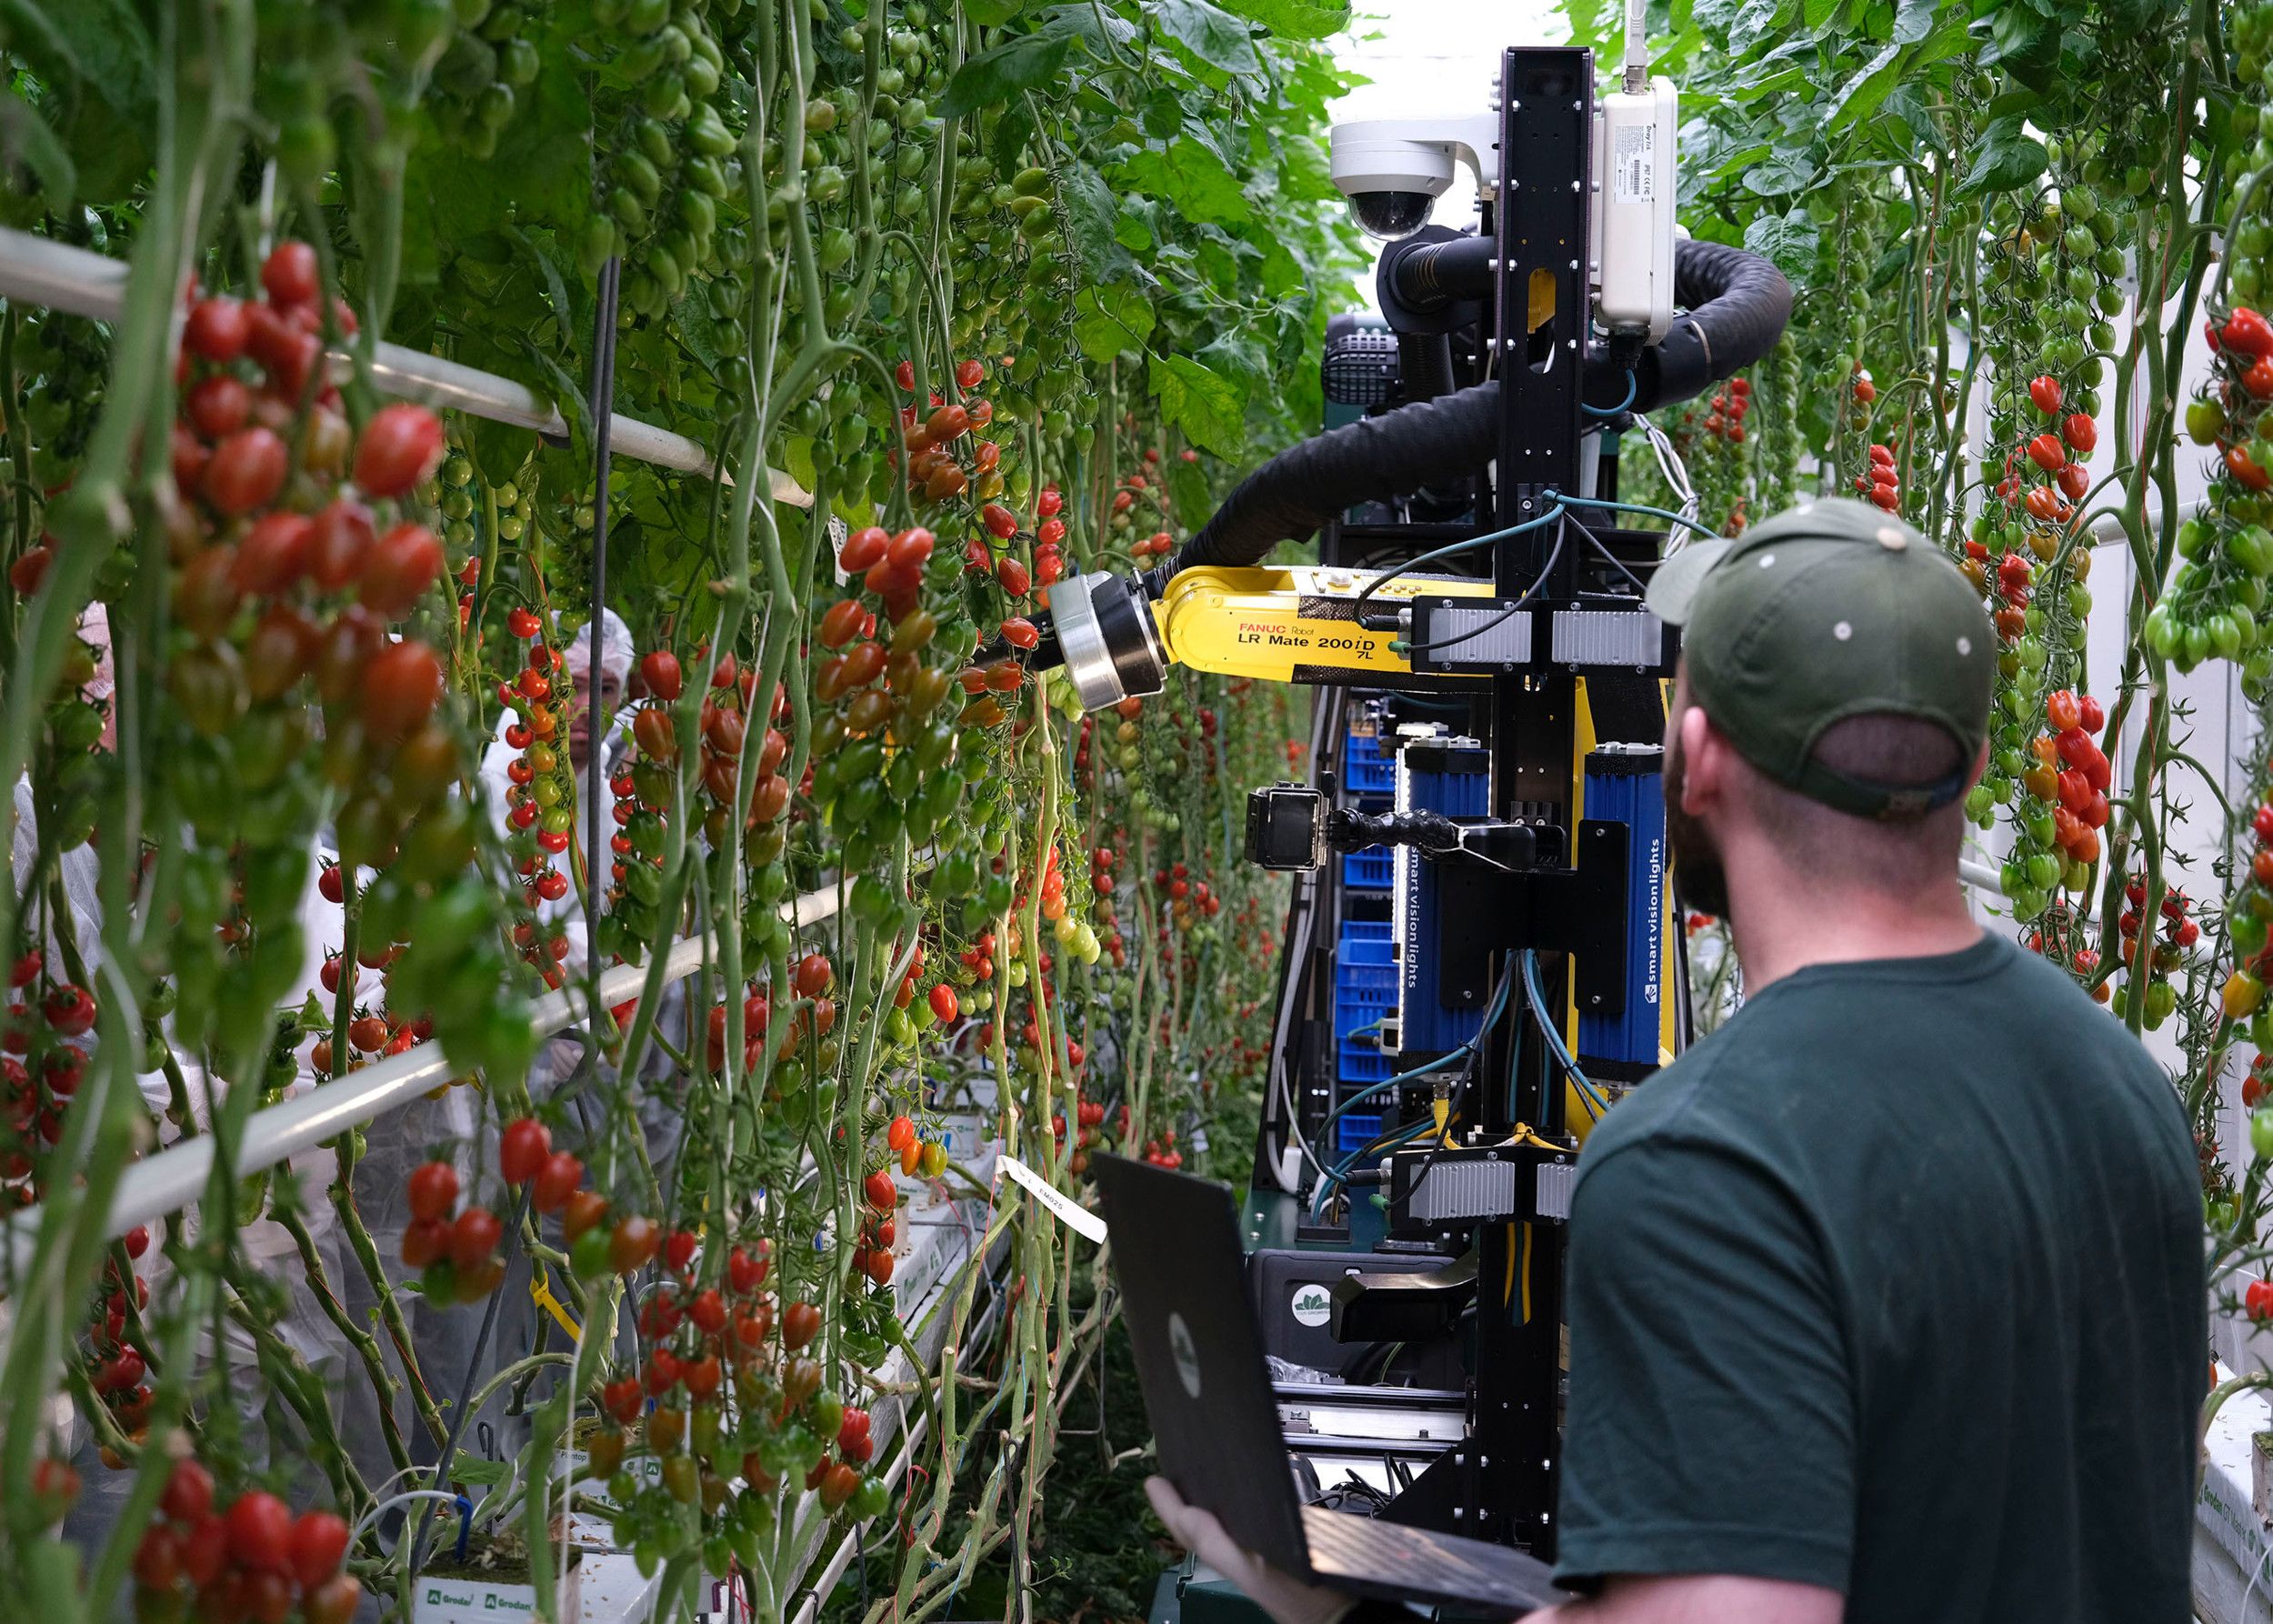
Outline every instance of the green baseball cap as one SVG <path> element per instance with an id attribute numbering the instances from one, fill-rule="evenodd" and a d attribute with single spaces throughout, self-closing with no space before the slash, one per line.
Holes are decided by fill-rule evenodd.
<path id="1" fill-rule="evenodd" d="M 1980 596 L 1940 549 L 1899 518 L 1852 499 L 1826 498 L 1776 516 L 1737 537 L 1691 542 L 1661 563 L 1647 589 L 1647 606 L 1662 621 L 1683 627 L 1683 655 L 1692 697 L 1751 765 L 1776 781 L 1841 811 L 1874 818 L 1911 818 L 1961 795 L 1987 733 L 1998 644 Z M 1887 786 L 1838 773 L 1814 757 L 1824 731 L 1845 718 L 1876 713 L 1906 716 L 1938 724 L 1958 747 L 1960 766 L 1951 776 L 1926 786 Z"/>

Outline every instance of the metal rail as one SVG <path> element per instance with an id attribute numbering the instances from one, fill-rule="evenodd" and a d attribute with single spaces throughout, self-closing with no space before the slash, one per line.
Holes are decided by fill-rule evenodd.
<path id="1" fill-rule="evenodd" d="M 519 383 L 473 367 L 383 341 L 375 345 L 370 374 L 375 386 L 387 395 L 521 427 L 557 442 L 569 436 L 569 423 L 553 405 Z M 124 262 L 13 228 L 0 227 L 0 297 L 96 319 L 115 320 L 120 313 L 128 270 Z M 612 448 L 617 454 L 684 473 L 726 479 L 701 442 L 617 413 L 611 415 Z M 815 498 L 786 473 L 768 469 L 773 499 L 809 509 Z M 353 357 L 342 349 L 329 354 L 338 366 L 352 366 Z"/>
<path id="2" fill-rule="evenodd" d="M 247 1177 L 303 1151 L 311 1150 L 446 1083 L 456 1070 L 431 1038 L 340 1078 L 261 1110 L 249 1120 L 235 1156 L 238 1174 Z M 183 1138 L 125 1170 L 106 1220 L 105 1238 L 116 1238 L 199 1199 L 210 1180 L 215 1147 L 210 1133 Z M 7 1220 L 4 1246 L 11 1278 L 30 1266 L 43 1209 L 33 1205 Z M 532 1002 L 531 1025 L 540 1038 L 558 1032 L 576 1020 L 583 1004 L 564 987 Z M 839 891 L 835 885 L 783 903 L 780 916 L 794 927 L 819 923 L 836 913 Z M 675 940 L 664 952 L 666 986 L 692 975 L 705 960 L 706 939 L 694 936 Z M 598 985 L 602 1001 L 610 1005 L 637 995 L 646 983 L 646 966 L 617 964 L 603 972 Z"/>

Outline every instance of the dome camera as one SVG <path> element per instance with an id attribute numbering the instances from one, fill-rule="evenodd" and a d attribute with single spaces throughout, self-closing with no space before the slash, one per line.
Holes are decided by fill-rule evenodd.
<path id="1" fill-rule="evenodd" d="M 1351 194 L 1347 200 L 1350 214 L 1361 229 L 1373 238 L 1393 242 L 1411 236 L 1428 221 L 1437 195 L 1425 191 L 1382 190 Z"/>
<path id="2" fill-rule="evenodd" d="M 1366 234 L 1381 240 L 1408 237 L 1427 223 L 1436 200 L 1451 188 L 1458 164 L 1465 163 L 1476 175 L 1479 194 L 1497 181 L 1477 157 L 1478 151 L 1491 152 L 1495 122 L 1490 114 L 1467 119 L 1395 119 L 1335 125 L 1330 133 L 1331 174 L 1337 186 L 1347 199 L 1352 216 Z"/>

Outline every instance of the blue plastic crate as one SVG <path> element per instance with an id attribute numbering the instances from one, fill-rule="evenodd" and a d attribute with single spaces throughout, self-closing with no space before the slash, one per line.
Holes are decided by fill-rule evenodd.
<path id="1" fill-rule="evenodd" d="M 1349 852 L 1345 855 L 1343 877 L 1345 887 L 1386 890 L 1392 887 L 1394 877 L 1394 852 L 1386 849 Z"/>
<path id="2" fill-rule="evenodd" d="M 1364 1085 L 1385 1080 L 1394 1074 L 1390 1058 L 1375 1048 L 1344 1041 L 1338 1045 L 1338 1070 L 1341 1080 L 1347 1083 Z"/>
<path id="3" fill-rule="evenodd" d="M 1377 737 L 1352 733 L 1347 736 L 1343 758 L 1343 779 L 1345 787 L 1353 795 L 1390 797 L 1395 791 L 1395 765 L 1393 754 L 1384 751 Z"/>
<path id="4" fill-rule="evenodd" d="M 1388 922 L 1345 920 L 1340 927 L 1336 957 L 1335 1015 L 1338 1075 L 1345 1083 L 1363 1084 L 1383 1080 L 1395 1073 L 1390 1058 L 1380 1052 L 1376 1034 L 1382 1020 L 1393 1014 L 1397 1002 L 1397 973 Z"/>
<path id="5" fill-rule="evenodd" d="M 1345 1113 L 1336 1123 L 1337 1149 L 1344 1154 L 1357 1150 L 1370 1143 L 1378 1137 L 1383 1118 L 1380 1114 Z"/>

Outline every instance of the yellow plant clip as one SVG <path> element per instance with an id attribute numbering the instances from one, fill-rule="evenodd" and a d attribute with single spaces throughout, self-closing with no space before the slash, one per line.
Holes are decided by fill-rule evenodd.
<path id="1" fill-rule="evenodd" d="M 541 1261 L 533 1264 L 531 1288 L 533 1300 L 551 1315 L 571 1338 L 581 1338 L 582 1328 L 569 1315 L 564 1306 L 550 1288 L 548 1267 Z"/>

